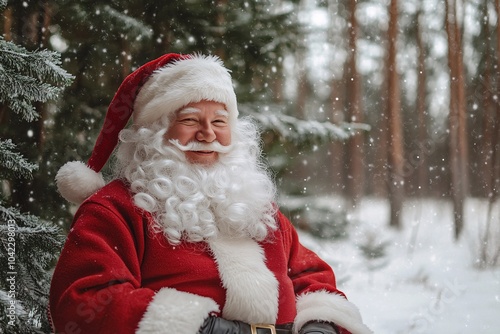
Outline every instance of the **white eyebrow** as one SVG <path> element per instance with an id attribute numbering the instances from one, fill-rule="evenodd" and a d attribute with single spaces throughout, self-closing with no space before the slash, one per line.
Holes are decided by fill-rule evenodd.
<path id="1" fill-rule="evenodd" d="M 180 115 L 192 113 L 197 113 L 201 112 L 201 110 L 197 108 L 191 107 L 187 107 L 182 109 L 177 113 Z M 222 109 L 220 110 L 216 110 L 215 114 L 218 115 L 228 117 L 229 115 L 228 111 Z"/>
<path id="2" fill-rule="evenodd" d="M 197 108 L 191 107 L 187 107 L 183 109 L 181 109 L 178 113 L 179 115 L 184 114 L 194 113 L 198 113 L 202 111 L 201 110 Z"/>
<path id="3" fill-rule="evenodd" d="M 216 116 L 217 115 L 228 117 L 229 115 L 228 111 L 224 110 L 217 110 L 216 112 Z"/>

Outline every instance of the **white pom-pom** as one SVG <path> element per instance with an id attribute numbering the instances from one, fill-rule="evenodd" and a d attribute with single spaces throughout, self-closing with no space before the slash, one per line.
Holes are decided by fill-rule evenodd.
<path id="1" fill-rule="evenodd" d="M 105 182 L 101 173 L 97 173 L 82 162 L 78 161 L 73 161 L 67 163 L 60 168 L 56 176 L 56 182 L 58 190 L 65 199 L 73 203 L 78 204 L 82 203 L 87 198 L 105 185 Z"/>

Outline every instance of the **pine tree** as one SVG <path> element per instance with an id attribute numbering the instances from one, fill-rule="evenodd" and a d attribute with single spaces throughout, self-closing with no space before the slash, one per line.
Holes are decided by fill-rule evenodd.
<path id="1" fill-rule="evenodd" d="M 49 331 L 49 324 L 46 314 L 47 300 L 50 278 L 49 270 L 55 259 L 63 240 L 58 227 L 31 214 L 21 212 L 11 200 L 12 189 L 10 181 L 17 178 L 30 179 L 38 166 L 28 161 L 17 151 L 16 144 L 10 139 L 6 139 L 5 133 L 9 125 L 4 122 L 8 111 L 11 119 L 14 115 L 29 123 L 35 121 L 39 116 L 34 106 L 35 102 L 44 102 L 56 98 L 61 91 L 71 80 L 71 76 L 60 67 L 60 59 L 57 53 L 46 50 L 31 52 L 22 47 L 7 41 L 0 37 L 0 120 L 2 120 L 0 146 L 0 180 L 2 184 L 0 191 L 0 240 L 2 245 L 0 252 L 1 269 L 0 274 L 0 333 L 40 333 Z M 0 0 L 0 9 L 4 8 L 6 1 Z"/>

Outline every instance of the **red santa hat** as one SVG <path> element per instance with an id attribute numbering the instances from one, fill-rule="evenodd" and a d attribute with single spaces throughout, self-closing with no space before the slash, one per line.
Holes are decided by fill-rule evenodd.
<path id="1" fill-rule="evenodd" d="M 56 176 L 57 187 L 62 196 L 68 201 L 79 204 L 95 192 L 104 186 L 105 182 L 100 171 L 110 157 L 118 142 L 118 134 L 127 124 L 131 116 L 136 126 L 146 127 L 166 114 L 173 114 L 185 105 L 203 100 L 215 101 L 224 104 L 229 114 L 229 120 L 232 124 L 238 116 L 236 96 L 233 87 L 229 70 L 225 68 L 221 60 L 215 56 L 167 54 L 145 64 L 125 78 L 117 91 L 108 108 L 102 128 L 96 142 L 90 158 L 87 164 L 79 161 L 68 162 L 60 168 Z"/>

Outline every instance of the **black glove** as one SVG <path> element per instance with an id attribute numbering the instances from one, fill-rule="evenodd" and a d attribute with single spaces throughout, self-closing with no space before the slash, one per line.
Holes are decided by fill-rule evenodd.
<path id="1" fill-rule="evenodd" d="M 198 333 L 199 334 L 251 334 L 250 325 L 243 322 L 237 321 L 231 321 L 218 317 L 214 317 L 210 316 L 205 320 Z"/>
<path id="2" fill-rule="evenodd" d="M 307 323 L 300 329 L 299 334 L 339 334 L 337 327 L 333 324 L 331 323 L 315 321 L 312 321 Z"/>

